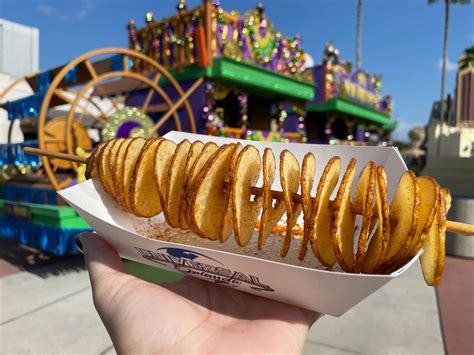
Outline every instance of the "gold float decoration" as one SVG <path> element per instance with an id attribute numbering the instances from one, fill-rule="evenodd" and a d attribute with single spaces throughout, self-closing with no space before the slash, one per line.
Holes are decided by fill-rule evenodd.
<path id="1" fill-rule="evenodd" d="M 157 136 L 152 130 L 154 123 L 151 119 L 150 116 L 140 110 L 136 107 L 125 107 L 118 110 L 108 117 L 105 125 L 101 132 L 102 139 L 106 140 L 118 137 L 128 138 L 129 137 L 143 137 L 147 138 Z"/>
<path id="2" fill-rule="evenodd" d="M 76 176 L 77 184 L 86 180 L 85 174 L 86 170 L 86 164 L 79 164 L 79 165 L 76 172 Z M 80 147 L 77 147 L 75 151 L 76 155 L 87 158 L 91 155 L 91 152 L 87 151 Z"/>

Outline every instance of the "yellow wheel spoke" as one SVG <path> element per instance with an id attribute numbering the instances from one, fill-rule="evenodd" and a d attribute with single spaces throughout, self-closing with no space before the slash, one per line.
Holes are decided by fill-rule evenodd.
<path id="1" fill-rule="evenodd" d="M 63 100 L 69 104 L 72 104 L 75 100 L 76 99 L 71 99 L 68 95 L 67 96 L 68 92 L 63 90 L 61 89 L 56 89 L 55 91 L 55 95 L 59 97 Z M 88 115 L 93 116 L 94 116 L 94 114 L 88 110 L 88 108 L 78 104 L 77 107 L 84 112 L 87 112 Z M 69 93 L 74 94 L 77 95 L 77 93 L 75 92 L 70 92 Z"/>
<path id="2" fill-rule="evenodd" d="M 89 60 L 85 60 L 84 63 L 90 74 L 93 79 L 96 79 L 97 77 L 98 76 L 96 71 L 93 66 Z"/>
<path id="3" fill-rule="evenodd" d="M 58 188 L 59 186 L 58 190 L 64 189 L 65 188 L 72 182 L 72 178 L 68 177 L 64 180 L 65 181 L 60 182 Z"/>
<path id="4" fill-rule="evenodd" d="M 205 80 L 201 77 L 201 78 L 197 79 L 195 83 L 189 88 L 187 92 L 182 95 L 181 97 L 168 111 L 155 125 L 150 132 L 154 133 L 161 127 L 170 116 L 176 112 L 176 111 L 189 97 L 202 83 Z M 179 130 L 181 130 L 181 127 L 177 128 Z"/>
<path id="5" fill-rule="evenodd" d="M 148 92 L 144 102 L 142 106 L 141 111 L 145 113 L 147 110 L 152 97 L 154 93 L 154 89 L 152 88 L 150 88 Z M 152 83 L 155 85 L 157 85 L 160 79 L 161 75 L 161 73 L 157 72 L 157 73 L 154 77 Z"/>

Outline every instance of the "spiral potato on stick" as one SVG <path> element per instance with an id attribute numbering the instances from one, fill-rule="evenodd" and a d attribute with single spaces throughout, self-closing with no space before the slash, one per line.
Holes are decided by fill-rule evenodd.
<path id="1" fill-rule="evenodd" d="M 124 139 L 120 138 L 100 144 L 87 161 L 87 178 L 98 176 L 105 190 L 124 210 L 141 217 L 151 217 L 163 212 L 166 222 L 172 227 L 191 231 L 203 238 L 224 242 L 233 234 L 238 247 L 247 245 L 254 235 L 258 236 L 257 249 L 263 249 L 267 239 L 284 215 L 286 216 L 280 255 L 285 258 L 294 239 L 300 238 L 298 257 L 302 261 L 307 255 L 308 247 L 321 264 L 330 268 L 337 264 L 348 273 L 389 273 L 398 269 L 414 257 L 421 249 L 426 248 L 420 260 L 426 282 L 430 285 L 439 285 L 444 264 L 444 235 L 446 228 L 446 214 L 450 204 L 449 191 L 440 188 L 434 179 L 427 177 L 417 177 L 408 170 L 401 177 L 391 203 L 388 202 L 387 178 L 384 168 L 370 161 L 364 166 L 359 177 L 355 176 L 357 161 L 353 158 L 341 172 L 341 159 L 335 156 L 327 162 L 319 181 L 315 182 L 316 158 L 312 153 L 305 154 L 301 169 L 298 160 L 290 151 L 284 150 L 279 157 L 279 178 L 282 188 L 281 192 L 271 190 L 276 174 L 276 159 L 271 149 L 266 148 L 262 157 L 254 146 L 231 143 L 219 147 L 214 143 L 191 142 L 184 140 L 178 144 L 162 138 L 145 139 L 141 138 Z M 293 235 L 295 223 L 302 212 L 302 236 Z M 255 186 L 262 174 L 262 187 Z M 316 183 L 316 196 L 310 195 Z M 329 199 L 335 193 L 335 200 Z"/>

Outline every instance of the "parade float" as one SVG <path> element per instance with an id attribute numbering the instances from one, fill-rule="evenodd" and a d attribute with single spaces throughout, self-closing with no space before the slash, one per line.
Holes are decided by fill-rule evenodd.
<path id="1" fill-rule="evenodd" d="M 24 147 L 38 147 L 45 150 L 87 156 L 95 145 L 112 137 L 155 136 L 174 130 L 252 139 L 277 141 L 284 140 L 305 142 L 304 117 L 304 103 L 314 97 L 314 87 L 311 80 L 304 80 L 304 55 L 299 37 L 289 39 L 274 30 L 261 5 L 240 17 L 235 13 L 225 13 L 219 5 L 206 0 L 198 7 L 188 10 L 184 1 L 178 3 L 176 15 L 155 23 L 152 13 L 146 14 L 145 28 L 137 29 L 134 20 L 128 24 L 130 49 L 104 48 L 86 53 L 64 65 L 20 78 L 0 94 L 1 108 L 7 111 L 10 123 L 9 138 L 17 120 L 26 140 L 21 143 L 8 142 L 1 147 L 2 178 L 0 201 L 0 235 L 54 254 L 63 255 L 76 252 L 71 239 L 80 231 L 90 227 L 56 196 L 56 191 L 84 180 L 84 166 L 78 163 L 46 158 L 39 159 L 22 152 Z M 31 87 L 33 94 L 24 98 L 8 101 L 8 92 L 22 81 Z M 291 123 L 285 110 L 289 105 L 296 114 L 296 123 Z"/>
<path id="2" fill-rule="evenodd" d="M 369 74 L 361 69 L 353 70 L 351 62 L 340 59 L 339 50 L 330 41 L 324 50 L 321 64 L 317 65 L 313 69 L 313 76 L 316 89 L 314 99 L 307 102 L 306 107 L 307 114 L 306 119 L 307 131 L 309 140 L 323 143 L 338 144 L 355 144 L 359 145 L 372 144 L 388 145 L 390 141 L 390 135 L 397 125 L 397 121 L 391 119 L 393 104 L 391 96 L 387 95 L 382 97 L 381 91 L 382 87 L 382 76 Z"/>
<path id="3" fill-rule="evenodd" d="M 182 0 L 177 7 L 178 14 L 155 23 L 152 13 L 147 14 L 145 27 L 137 29 L 134 20 L 129 23 L 129 38 L 130 48 L 146 55 L 172 71 L 175 78 L 185 87 L 198 80 L 204 80 L 192 104 L 197 120 L 197 132 L 245 139 L 277 141 L 285 140 L 306 142 L 304 103 L 314 98 L 314 85 L 309 71 L 305 71 L 305 54 L 301 46 L 301 37 L 287 38 L 275 30 L 270 20 L 266 17 L 263 5 L 259 4 L 255 10 L 248 11 L 241 16 L 234 12 L 225 12 L 217 1 L 212 5 L 208 2 L 192 10 L 187 9 L 185 4 Z"/>

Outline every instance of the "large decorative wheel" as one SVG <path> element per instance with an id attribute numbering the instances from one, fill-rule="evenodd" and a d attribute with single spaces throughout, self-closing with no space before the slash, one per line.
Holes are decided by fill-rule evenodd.
<path id="1" fill-rule="evenodd" d="M 138 52 L 126 49 L 112 48 L 105 48 L 86 53 L 67 64 L 58 71 L 45 94 L 39 116 L 38 137 L 40 149 L 59 148 L 70 154 L 78 154 L 78 150 L 87 154 L 95 143 L 115 137 L 146 136 L 158 135 L 170 129 L 196 132 L 194 117 L 188 98 L 203 82 L 202 78 L 196 80 L 185 93 L 167 69 L 152 59 Z M 75 182 L 72 173 L 63 174 L 64 167 L 53 159 L 43 158 L 44 169 L 54 187 L 59 190 Z M 53 139 L 47 127 L 48 121 L 47 116 L 51 116 L 52 109 L 62 103 L 70 105 L 64 124 L 63 142 L 59 144 L 57 134 Z M 84 128 L 88 133 L 92 141 L 91 147 L 78 143 L 78 137 L 83 137 Z M 69 163 L 72 170 L 77 171 L 79 164 Z"/>

